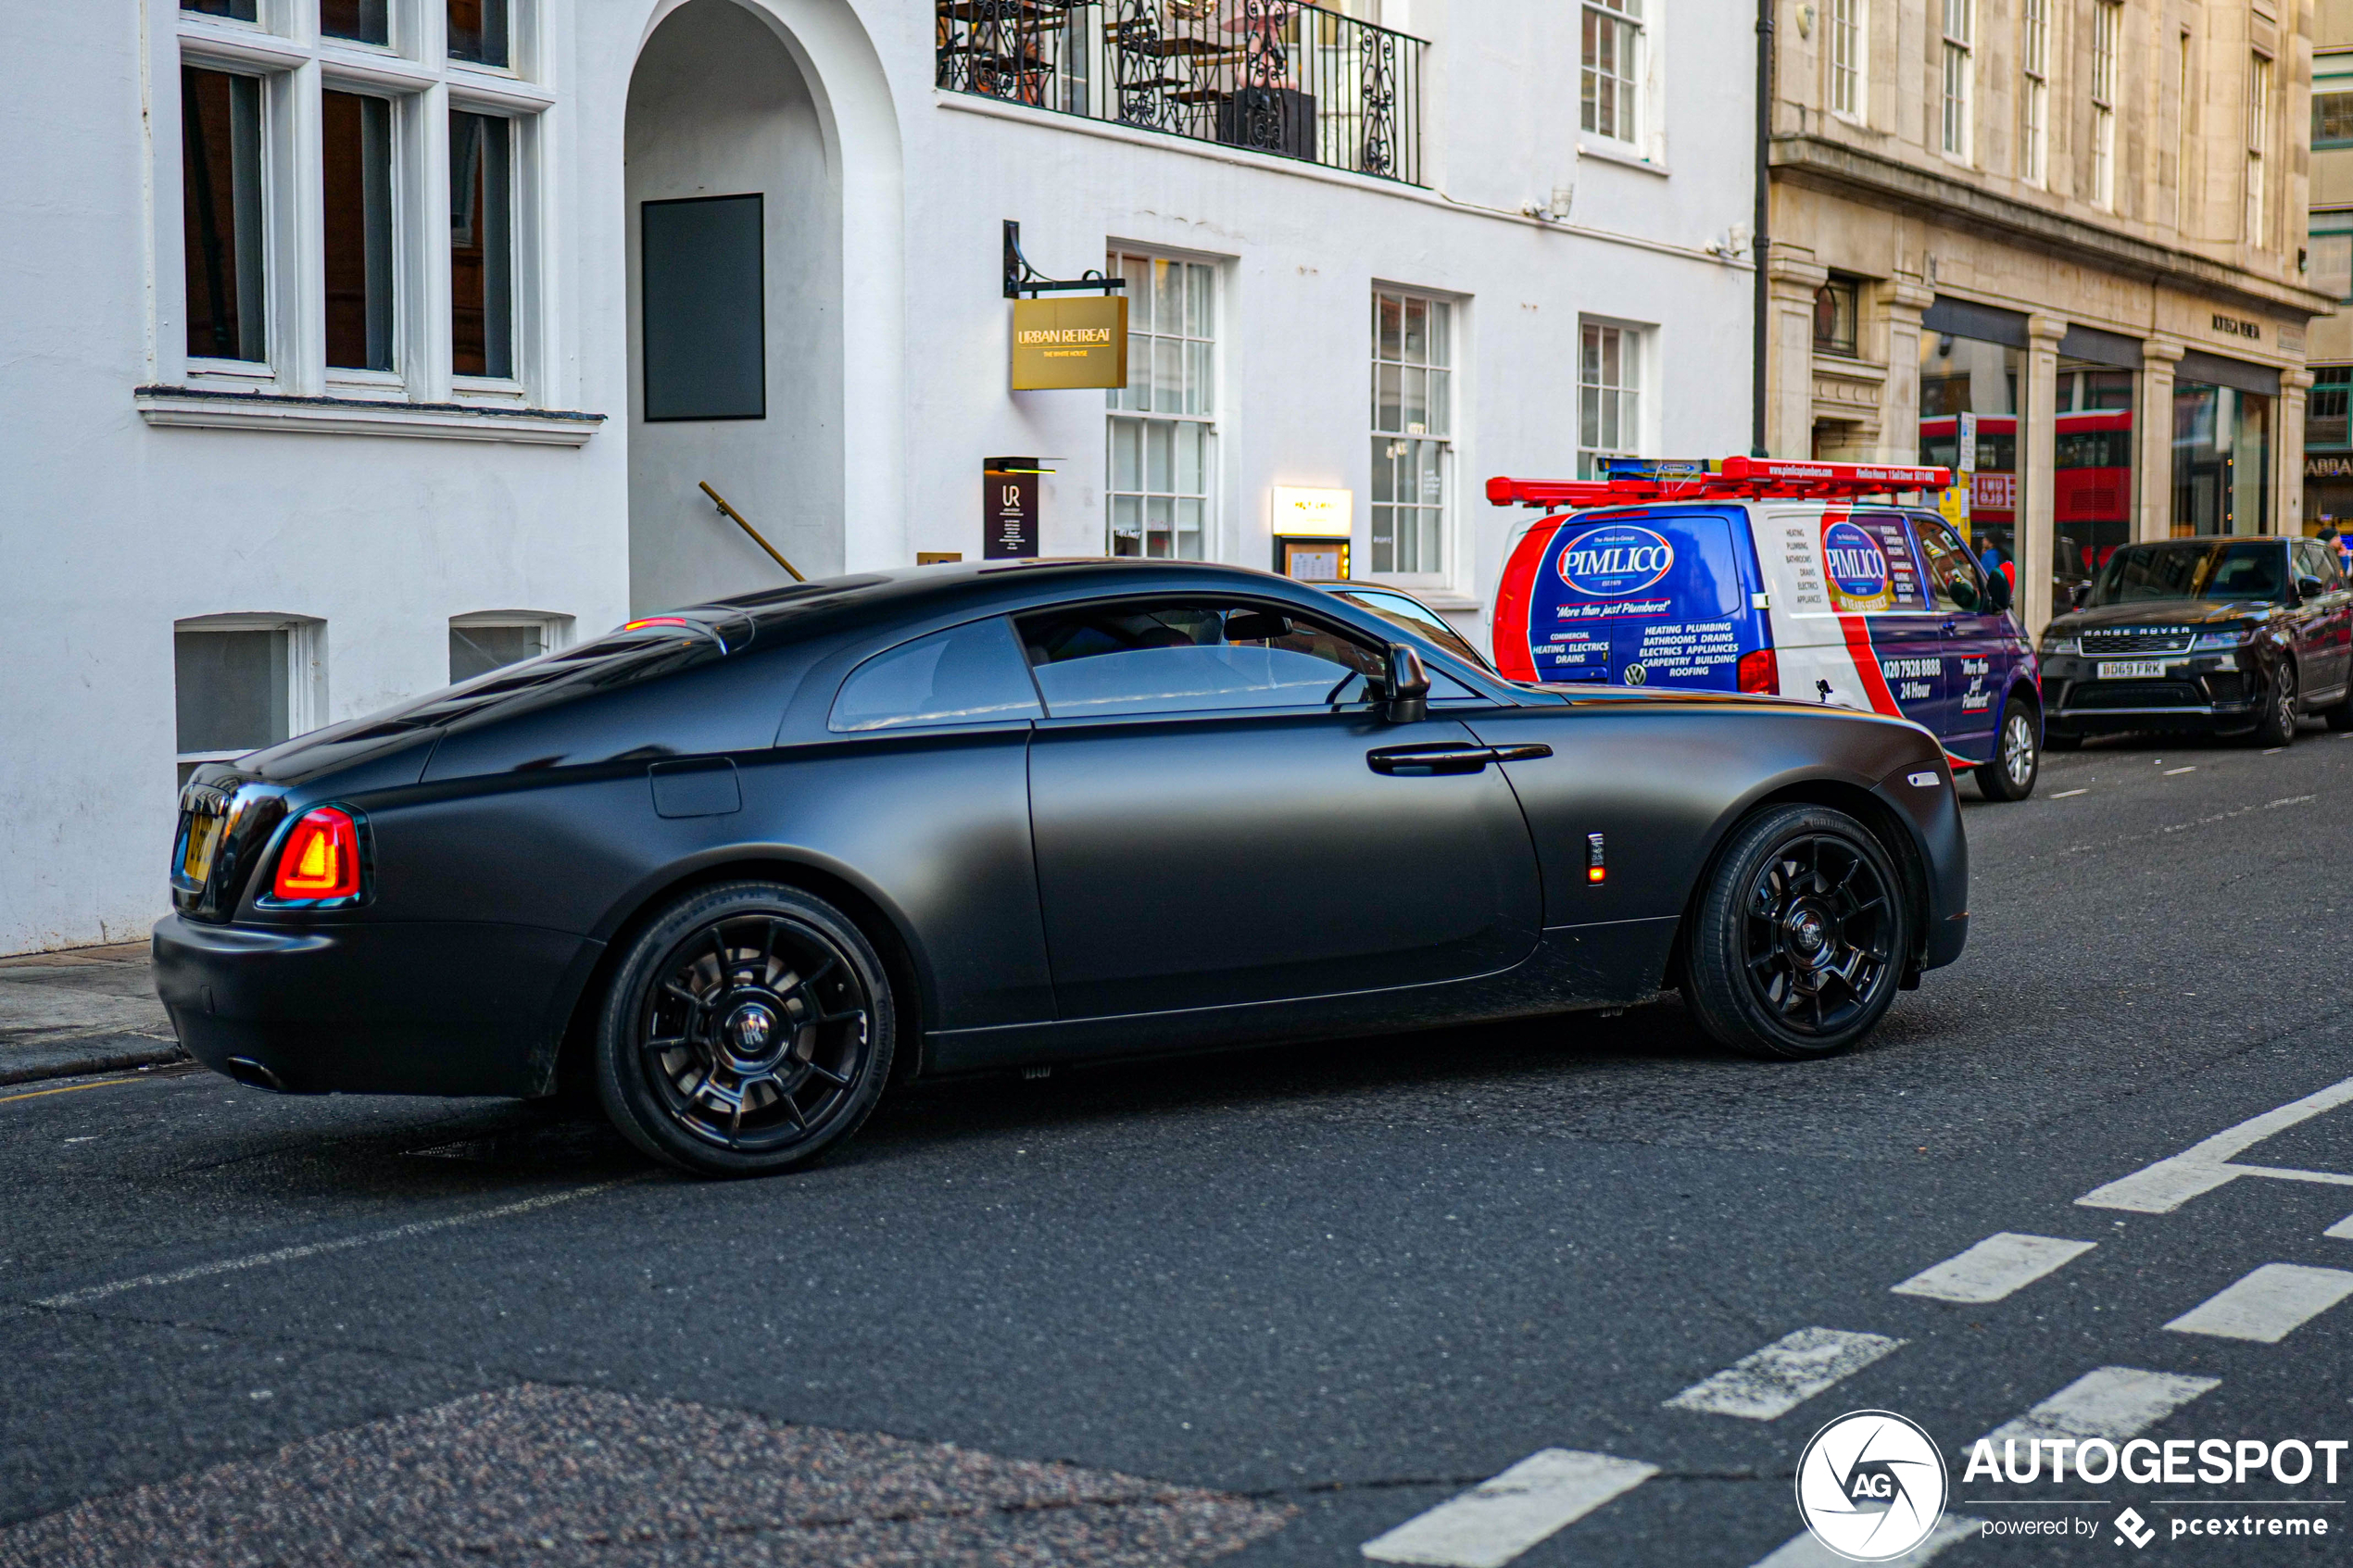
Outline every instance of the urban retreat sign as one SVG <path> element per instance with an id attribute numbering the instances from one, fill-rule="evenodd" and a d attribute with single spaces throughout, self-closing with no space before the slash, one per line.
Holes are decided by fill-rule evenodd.
<path id="1" fill-rule="evenodd" d="M 1014 390 L 1124 387 L 1127 380 L 1127 301 L 1122 295 L 1062 299 L 1022 299 L 1014 301 L 1011 386 Z"/>

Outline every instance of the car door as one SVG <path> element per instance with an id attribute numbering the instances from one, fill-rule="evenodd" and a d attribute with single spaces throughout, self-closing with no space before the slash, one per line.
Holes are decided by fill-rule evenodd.
<path id="1" fill-rule="evenodd" d="M 1939 621 L 1940 657 L 1944 691 L 1940 707 L 1943 723 L 1939 735 L 1948 753 L 1975 763 L 1991 759 L 1998 702 L 2006 685 L 2014 647 L 2004 615 L 1988 611 L 1987 586 L 1982 570 L 1946 523 L 1931 515 L 1913 514 L 1910 520 L 1920 555 L 1927 607 Z"/>
<path id="2" fill-rule="evenodd" d="M 2315 540 L 2299 540 L 2295 543 L 2295 572 L 2300 599 L 2302 583 L 2309 579 L 2321 584 L 2319 596 L 2301 603 L 2298 613 L 2302 621 L 2297 641 L 2306 696 L 2319 698 L 2344 686 L 2347 679 L 2348 636 L 2353 636 L 2353 615 L 2334 552 Z"/>
<path id="3" fill-rule="evenodd" d="M 1512 790 L 1469 730 L 1441 710 L 1420 721 L 1390 722 L 1367 688 L 1385 665 L 1382 648 L 1286 605 L 1186 596 L 1090 602 L 1026 616 L 1018 621 L 1048 714 L 1033 734 L 1028 767 L 1035 851 L 1058 1015 L 1066 1020 L 1232 1005 L 1447 982 L 1504 969 L 1534 949 L 1541 897 L 1530 837 Z"/>

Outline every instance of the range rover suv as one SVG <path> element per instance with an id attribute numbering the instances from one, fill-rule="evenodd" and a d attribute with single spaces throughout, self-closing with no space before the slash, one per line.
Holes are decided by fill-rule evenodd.
<path id="1" fill-rule="evenodd" d="M 2048 747 L 2066 750 L 2091 734 L 2153 729 L 2242 734 L 2267 747 L 2290 744 L 2299 717 L 2318 714 L 2334 730 L 2353 729 L 2353 596 L 2335 551 L 2318 540 L 2263 536 L 2200 537 L 2130 545 L 2115 550 L 2094 579 L 2075 588 L 2075 609 L 2052 621 L 2040 648 Z"/>

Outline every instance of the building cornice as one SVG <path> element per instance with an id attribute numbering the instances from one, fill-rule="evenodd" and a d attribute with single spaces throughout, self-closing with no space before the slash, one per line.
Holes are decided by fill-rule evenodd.
<path id="1" fill-rule="evenodd" d="M 1781 133 L 1772 137 L 1769 158 L 1775 178 L 1869 200 L 1950 226 L 1996 231 L 2006 238 L 2096 267 L 2231 302 L 2246 302 L 2307 319 L 2332 313 L 2335 303 L 2316 291 L 2279 282 L 2188 251 L 2158 245 L 1987 191 L 1969 182 L 1808 133 Z"/>
<path id="2" fill-rule="evenodd" d="M 605 421 L 605 415 L 576 411 L 317 396 L 301 396 L 149 384 L 134 389 L 134 405 L 148 425 L 312 433 L 434 438 L 577 446 L 585 444 Z"/>

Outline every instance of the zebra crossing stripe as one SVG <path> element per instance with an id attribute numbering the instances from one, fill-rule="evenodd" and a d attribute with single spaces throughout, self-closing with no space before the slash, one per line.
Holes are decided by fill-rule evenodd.
<path id="1" fill-rule="evenodd" d="M 1810 1327 L 1793 1332 L 1665 1401 L 1667 1408 L 1760 1421 L 1775 1419 L 1899 1348 L 1906 1341 L 1870 1334 Z"/>
<path id="2" fill-rule="evenodd" d="M 1851 1568 L 1851 1561 L 1830 1550 L 1808 1531 L 1794 1537 L 1756 1563 L 1753 1568 Z M 1954 1543 L 1981 1530 L 1981 1520 L 1948 1514 L 1923 1541 L 1903 1555 L 1886 1561 L 1884 1568 L 1919 1568 Z"/>
<path id="3" fill-rule="evenodd" d="M 1542 1540 L 1657 1474 L 1658 1466 L 1600 1453 L 1548 1449 L 1526 1458 L 1477 1487 L 1397 1526 L 1359 1548 L 1364 1556 L 1377 1562 L 1449 1568 L 1501 1568 Z"/>
<path id="4" fill-rule="evenodd" d="M 1984 1238 L 1968 1249 L 1892 1287 L 1893 1292 L 1959 1303 L 1983 1304 L 1999 1300 L 2095 1248 L 2095 1243 L 2005 1232 Z"/>
<path id="5" fill-rule="evenodd" d="M 2164 1326 L 2176 1332 L 2275 1344 L 2297 1327 L 2353 1294 L 2353 1272 L 2272 1262 L 2259 1268 Z"/>
<path id="6" fill-rule="evenodd" d="M 2323 1232 L 2324 1236 L 2334 1239 L 2353 1240 L 2353 1215 L 2349 1215 Z"/>
<path id="7" fill-rule="evenodd" d="M 2112 1366 L 2092 1371 L 2019 1416 L 1988 1433 L 1984 1439 L 1998 1446 L 2008 1439 L 2050 1438 L 2104 1438 L 2116 1443 L 2133 1436 L 2219 1386 L 2219 1379 Z"/>

